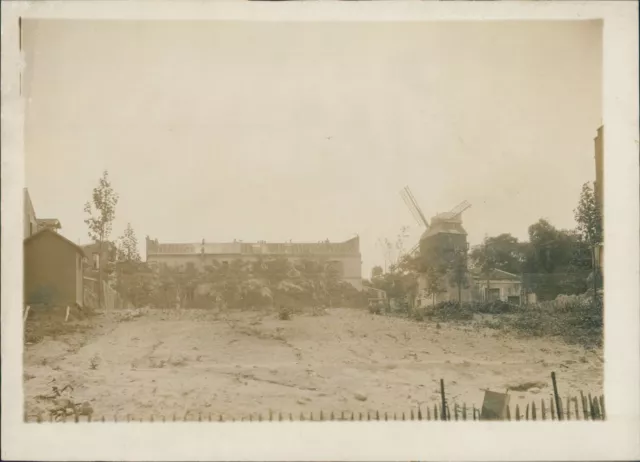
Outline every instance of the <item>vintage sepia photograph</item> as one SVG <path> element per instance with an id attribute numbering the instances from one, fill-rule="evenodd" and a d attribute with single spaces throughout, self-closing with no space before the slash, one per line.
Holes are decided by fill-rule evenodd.
<path id="1" fill-rule="evenodd" d="M 154 21 L 22 19 L 20 44 L 24 59 L 21 88 L 25 106 L 24 271 L 24 421 L 31 423 L 59 422 L 476 421 L 598 421 L 607 419 L 603 372 L 603 162 L 606 131 L 602 109 L 603 21 L 369 22 Z"/>

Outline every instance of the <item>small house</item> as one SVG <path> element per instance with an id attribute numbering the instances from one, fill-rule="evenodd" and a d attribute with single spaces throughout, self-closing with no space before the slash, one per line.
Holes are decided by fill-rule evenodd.
<path id="1" fill-rule="evenodd" d="M 69 306 L 74 305 L 83 306 L 83 266 L 84 252 L 80 247 L 60 234 L 49 228 L 44 228 L 24 240 L 24 304 L 33 305 L 41 304 L 55 306 Z"/>
<path id="2" fill-rule="evenodd" d="M 477 270 L 472 270 L 475 289 L 482 301 L 501 301 L 519 305 L 521 303 L 522 281 L 520 276 L 504 271 L 497 269 L 493 269 L 488 273 Z"/>

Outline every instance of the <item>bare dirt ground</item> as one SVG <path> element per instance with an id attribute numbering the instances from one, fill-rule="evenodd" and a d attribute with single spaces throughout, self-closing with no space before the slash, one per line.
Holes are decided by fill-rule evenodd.
<path id="1" fill-rule="evenodd" d="M 546 338 L 522 339 L 494 330 L 377 316 L 362 310 L 330 309 L 322 316 L 296 315 L 290 320 L 281 320 L 273 313 L 236 312 L 223 314 L 200 310 L 165 311 L 151 310 L 138 317 L 123 321 L 99 316 L 93 328 L 85 332 L 49 338 L 25 347 L 24 364 L 26 412 L 28 416 L 46 415 L 47 403 L 36 399 L 37 395 L 50 393 L 52 382 L 61 387 L 71 383 L 75 402 L 89 401 L 94 409 L 94 418 L 123 419 L 129 414 L 136 419 L 163 416 L 180 418 L 212 415 L 238 419 L 270 412 L 297 415 L 303 413 L 378 412 L 400 413 L 440 402 L 439 381 L 444 378 L 449 402 L 481 407 L 485 388 L 500 392 L 511 387 L 511 403 L 521 405 L 552 396 L 550 373 L 556 371 L 561 397 L 584 393 L 602 394 L 603 351 L 590 351 Z"/>

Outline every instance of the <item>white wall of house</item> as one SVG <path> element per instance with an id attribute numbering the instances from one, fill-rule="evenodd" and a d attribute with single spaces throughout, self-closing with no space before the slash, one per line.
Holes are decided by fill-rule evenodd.
<path id="1" fill-rule="evenodd" d="M 520 297 L 521 293 L 521 281 L 503 280 L 483 280 L 477 279 L 475 282 L 475 286 L 483 301 L 490 300 L 493 298 L 488 296 L 488 290 L 497 291 L 497 298 L 502 301 L 508 302 L 510 297 Z"/>

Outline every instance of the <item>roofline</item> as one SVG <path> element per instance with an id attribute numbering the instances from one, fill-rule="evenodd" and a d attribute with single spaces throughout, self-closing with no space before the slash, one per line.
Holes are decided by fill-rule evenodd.
<path id="1" fill-rule="evenodd" d="M 234 244 L 257 245 L 315 245 L 326 244 L 327 240 L 313 242 L 307 241 L 266 241 L 262 242 L 256 241 L 240 241 L 240 240 L 228 242 L 212 241 L 205 241 L 205 245 L 230 245 Z M 203 241 L 195 242 L 174 242 L 157 240 L 157 245 L 190 245 L 201 246 Z M 343 241 L 329 241 L 328 244 L 345 244 L 359 239 L 360 236 L 355 236 Z M 152 243 L 156 244 L 156 239 L 148 238 L 147 240 Z"/>
<path id="2" fill-rule="evenodd" d="M 84 257 L 86 257 L 86 255 L 81 247 L 71 241 L 62 235 L 52 230 L 47 228 L 43 228 L 25 239 L 24 238 L 23 245 L 26 245 L 37 237 L 41 236 L 45 233 L 50 233 L 55 236 L 62 240 L 68 244 L 74 247 L 75 250 Z"/>

